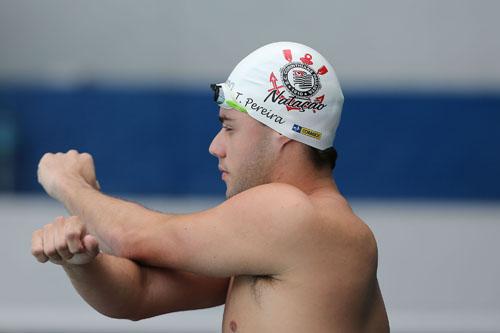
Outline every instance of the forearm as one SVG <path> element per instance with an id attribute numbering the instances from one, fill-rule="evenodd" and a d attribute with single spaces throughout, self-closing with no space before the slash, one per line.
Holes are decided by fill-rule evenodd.
<path id="1" fill-rule="evenodd" d="M 91 262 L 84 265 L 64 265 L 63 267 L 71 282 L 76 290 L 87 303 L 104 315 L 115 318 L 120 318 L 135 319 L 138 315 L 133 311 L 140 308 L 142 297 L 144 293 L 144 275 L 140 266 L 130 260 L 116 257 L 101 253 Z"/>
<path id="2" fill-rule="evenodd" d="M 175 215 L 174 214 L 160 213 L 145 208 L 138 204 L 114 198 L 106 195 L 94 189 L 86 184 L 74 183 L 68 185 L 61 201 L 72 215 L 77 215 L 83 220 L 87 228 L 88 232 L 96 236 L 99 241 L 102 250 L 111 254 L 123 257 L 128 257 L 127 254 L 131 246 L 130 239 L 149 224 L 162 222 Z"/>

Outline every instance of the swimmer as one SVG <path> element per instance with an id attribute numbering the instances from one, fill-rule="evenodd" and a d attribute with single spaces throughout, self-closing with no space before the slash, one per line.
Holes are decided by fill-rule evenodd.
<path id="1" fill-rule="evenodd" d="M 218 159 L 218 167 L 226 187 L 226 201 L 213 208 L 189 214 L 174 214 L 152 211 L 134 203 L 114 198 L 101 192 L 96 177 L 93 158 L 90 154 L 71 150 L 65 153 L 45 154 L 38 165 L 38 180 L 48 195 L 63 203 L 72 216 L 58 218 L 32 234 L 32 253 L 40 263 L 49 261 L 62 267 L 76 290 L 87 303 L 106 316 L 138 320 L 169 313 L 225 305 L 221 332 L 278 332 L 295 333 L 314 332 L 389 333 L 388 319 L 377 277 L 377 243 L 371 230 L 353 211 L 337 187 L 332 175 L 337 156 L 333 144 L 344 100 L 333 66 L 317 51 L 302 44 L 280 42 L 266 45 L 251 53 L 238 64 L 224 83 L 212 85 L 222 127 L 209 146 L 209 152 Z"/>

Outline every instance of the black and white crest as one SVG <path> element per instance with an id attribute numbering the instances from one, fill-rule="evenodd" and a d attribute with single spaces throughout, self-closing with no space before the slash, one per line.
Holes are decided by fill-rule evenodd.
<path id="1" fill-rule="evenodd" d="M 312 68 L 305 64 L 298 62 L 291 62 L 280 69 L 282 81 L 289 93 L 300 99 L 307 99 L 316 94 L 321 87 L 318 75 Z"/>

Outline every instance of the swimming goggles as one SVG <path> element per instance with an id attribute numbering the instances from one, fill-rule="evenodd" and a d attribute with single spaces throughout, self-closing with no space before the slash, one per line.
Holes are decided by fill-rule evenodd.
<path id="1" fill-rule="evenodd" d="M 211 84 L 210 86 L 214 93 L 214 101 L 221 107 L 227 109 L 233 109 L 247 114 L 247 110 L 240 104 L 236 100 L 233 93 L 225 83 L 220 84 Z"/>

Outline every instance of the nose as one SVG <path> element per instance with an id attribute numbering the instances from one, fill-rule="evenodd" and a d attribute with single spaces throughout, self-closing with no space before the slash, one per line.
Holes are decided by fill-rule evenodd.
<path id="1" fill-rule="evenodd" d="M 213 139 L 209 147 L 209 150 L 210 154 L 218 158 L 222 158 L 226 156 L 226 153 L 225 148 L 222 141 L 222 135 L 221 137 L 222 130 L 217 133 L 217 134 Z"/>

